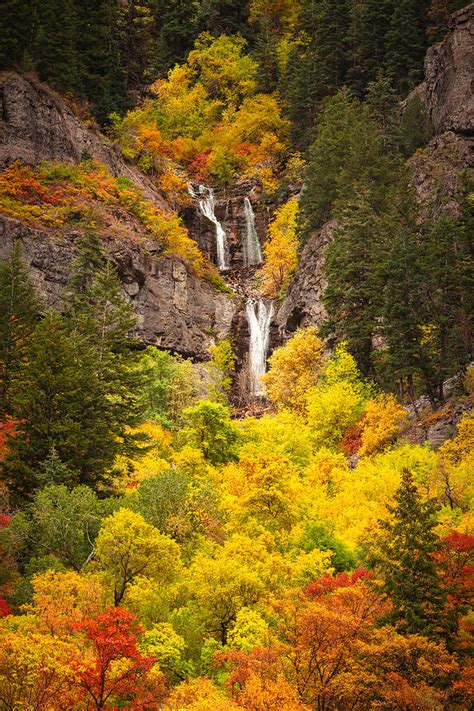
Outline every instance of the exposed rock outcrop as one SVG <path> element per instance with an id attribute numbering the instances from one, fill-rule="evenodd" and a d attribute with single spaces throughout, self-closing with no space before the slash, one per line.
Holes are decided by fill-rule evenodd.
<path id="1" fill-rule="evenodd" d="M 287 296 L 276 316 L 276 322 L 279 332 L 274 334 L 277 343 L 288 339 L 297 328 L 312 325 L 320 326 L 326 316 L 322 298 L 325 287 L 323 272 L 324 261 L 323 256 L 326 246 L 330 243 L 336 222 L 332 221 L 327 223 L 317 232 L 310 235 L 300 257 L 300 265 L 290 285 Z"/>
<path id="2" fill-rule="evenodd" d="M 441 212 L 457 213 L 458 207 L 457 195 L 461 185 L 463 173 L 467 170 L 474 168 L 474 141 L 461 135 L 450 132 L 446 132 L 434 138 L 424 150 L 418 151 L 408 162 L 412 179 L 411 181 L 420 205 L 427 216 L 435 217 Z"/>
<path id="3" fill-rule="evenodd" d="M 123 288 L 133 306 L 138 318 L 137 334 L 145 343 L 172 350 L 197 360 L 207 359 L 209 346 L 218 338 L 228 336 L 236 307 L 233 298 L 218 292 L 209 284 L 193 275 L 181 260 L 162 254 L 158 243 L 150 239 L 141 242 L 125 239 L 112 231 L 103 237 L 105 248 L 116 265 L 123 284 Z M 76 240 L 80 233 L 75 230 L 48 232 L 28 226 L 16 220 L 0 215 L 0 258 L 7 256 L 14 240 L 21 239 L 24 261 L 29 266 L 31 275 L 44 306 L 61 308 L 62 292 L 67 282 L 70 262 L 76 255 Z"/>
<path id="4" fill-rule="evenodd" d="M 221 191 L 216 191 L 215 198 L 215 215 L 226 232 L 229 255 L 229 264 L 231 269 L 238 269 L 244 267 L 243 241 L 247 227 L 244 209 L 244 201 L 246 197 L 251 201 L 255 215 L 255 224 L 261 245 L 264 240 L 266 232 L 274 210 L 274 206 L 268 206 L 262 203 L 254 185 L 246 184 L 237 187 L 228 194 Z M 209 220 L 201 214 L 195 204 L 184 210 L 184 221 L 194 239 L 208 259 L 216 263 L 217 259 L 216 248 L 215 227 Z"/>
<path id="5" fill-rule="evenodd" d="M 417 90 L 420 97 L 424 101 L 436 133 L 448 131 L 470 136 L 474 136 L 474 77 L 473 73 L 474 61 L 474 3 L 454 13 L 450 19 L 450 31 L 443 41 L 428 49 L 425 60 L 425 80 Z"/>
<path id="6" fill-rule="evenodd" d="M 3 71 L 0 75 L 0 166 L 11 163 L 18 160 L 31 166 L 42 161 L 62 161 L 76 163 L 88 156 L 106 165 L 114 176 L 126 176 L 142 190 L 147 197 L 151 199 L 163 209 L 168 210 L 169 206 L 147 177 L 132 165 L 127 164 L 118 149 L 97 132 L 85 126 L 65 103 L 50 88 L 31 77 Z"/>

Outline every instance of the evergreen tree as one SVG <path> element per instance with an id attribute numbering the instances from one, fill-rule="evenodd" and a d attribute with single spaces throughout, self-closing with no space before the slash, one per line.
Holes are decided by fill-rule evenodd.
<path id="1" fill-rule="evenodd" d="M 77 31 L 77 18 L 74 0 L 44 0 L 39 4 L 38 19 L 38 26 L 34 43 L 34 52 L 35 66 L 41 78 L 61 90 L 77 94 L 81 92 L 81 86 L 78 63 L 76 43 Z"/>
<path id="2" fill-rule="evenodd" d="M 420 266 L 421 229 L 417 221 L 418 212 L 407 180 L 403 180 L 400 189 L 393 192 L 393 210 L 384 218 L 384 232 L 388 236 L 386 258 L 381 261 L 380 268 L 382 276 L 380 281 L 384 284 L 382 317 L 384 339 L 387 350 L 383 364 L 388 387 L 398 382 L 401 397 L 407 394 L 413 403 L 415 398 L 414 378 L 426 371 L 427 365 L 426 354 L 423 345 L 423 316 L 424 306 L 422 296 L 423 281 Z"/>
<path id="3" fill-rule="evenodd" d="M 316 130 L 314 141 L 310 148 L 305 190 L 302 195 L 300 204 L 307 231 L 317 229 L 332 216 L 335 203 L 345 197 L 350 198 L 353 193 L 353 187 L 356 182 L 370 187 L 372 204 L 377 204 L 384 198 L 386 191 L 385 184 L 390 177 L 391 161 L 384 154 L 381 134 L 370 114 L 369 110 L 356 99 L 353 99 L 347 90 L 342 90 L 324 102 Z"/>
<path id="4" fill-rule="evenodd" d="M 386 36 L 386 49 L 385 66 L 387 74 L 392 77 L 395 86 L 401 95 L 405 95 L 423 78 L 423 61 L 427 46 L 426 32 L 427 28 L 427 13 L 429 5 L 429 0 L 399 0 L 395 4 L 394 11 L 390 20 L 390 26 Z"/>
<path id="5" fill-rule="evenodd" d="M 388 618 L 404 634 L 421 634 L 435 639 L 450 633 L 451 622 L 446 616 L 445 608 L 447 597 L 447 593 L 436 565 L 435 555 L 440 549 L 440 542 L 434 530 L 437 524 L 435 513 L 436 507 L 433 501 L 423 501 L 410 471 L 404 470 L 400 486 L 395 496 L 395 506 L 387 507 L 392 518 L 379 522 L 384 535 L 380 542 L 380 552 L 374 556 L 373 561 L 382 578 L 382 589 L 393 605 L 393 609 Z"/>
<path id="6" fill-rule="evenodd" d="M 176 64 L 184 62 L 189 52 L 193 47 L 196 38 L 199 32 L 199 13 L 200 3 L 194 0 L 157 0 L 154 4 L 154 14 L 158 33 L 155 48 L 155 61 L 157 73 L 162 76 L 166 74 L 168 70 Z"/>
<path id="7" fill-rule="evenodd" d="M 391 79 L 382 74 L 378 74 L 376 79 L 368 83 L 365 96 L 365 105 L 368 109 L 380 132 L 384 152 L 388 153 L 398 150 L 400 145 L 399 108 L 399 98 L 393 86 Z"/>
<path id="8" fill-rule="evenodd" d="M 28 56 L 28 52 L 31 48 L 34 30 L 37 23 L 39 0 L 29 3 L 24 0 L 3 0 L 0 4 L 0 26 L 2 30 L 0 34 L 0 69 L 21 69 L 30 68 L 28 65 L 31 60 Z"/>
<path id="9" fill-rule="evenodd" d="M 245 37 L 249 34 L 248 18 L 249 12 L 249 1 L 235 3 L 235 0 L 203 0 L 199 3 L 200 7 L 199 14 L 200 29 L 203 31 L 210 31 L 215 37 L 222 34 L 235 35 L 239 34 Z"/>
<path id="10" fill-rule="evenodd" d="M 129 0 L 125 3 L 118 3 L 118 30 L 120 38 L 121 56 L 125 73 L 127 88 L 139 88 L 146 82 L 156 77 L 152 68 L 155 58 L 155 39 L 157 31 L 155 11 L 155 0 Z"/>
<path id="11" fill-rule="evenodd" d="M 386 54 L 386 39 L 396 0 L 363 0 L 362 2 L 354 1 L 349 3 L 349 22 L 347 38 L 349 64 L 347 74 L 347 83 L 361 99 L 368 84 L 376 79 L 377 74 L 384 65 Z"/>
<path id="12" fill-rule="evenodd" d="M 78 257 L 71 266 L 70 280 L 65 298 L 65 309 L 70 330 L 86 340 L 94 358 L 96 376 L 107 394 L 109 410 L 115 426 L 124 440 L 124 449 L 133 448 L 134 437 L 124 433 L 124 427 L 137 424 L 143 411 L 142 392 L 148 376 L 143 353 L 138 342 L 131 335 L 136 325 L 136 318 L 129 302 L 125 299 L 115 267 L 105 259 L 101 245 L 96 235 L 90 232 L 80 240 Z"/>
<path id="13" fill-rule="evenodd" d="M 419 97 L 415 95 L 406 105 L 401 118 L 399 132 L 399 139 L 400 149 L 403 155 L 407 158 L 411 157 L 417 149 L 425 147 L 433 136 L 434 130 L 426 108 Z"/>
<path id="14" fill-rule="evenodd" d="M 474 284 L 472 229 L 472 213 L 469 206 L 465 206 L 464 212 L 457 217 L 447 214 L 430 223 L 425 227 L 420 264 L 424 282 L 423 299 L 425 306 L 425 319 L 424 338 L 428 355 L 429 375 L 426 379 L 426 385 L 433 401 L 442 401 L 444 397 L 443 382 L 449 377 L 464 369 L 473 357 L 473 343 L 472 339 L 474 306 L 473 298 Z"/>
<path id="15" fill-rule="evenodd" d="M 282 81 L 282 95 L 287 105 L 288 116 L 292 122 L 293 142 L 300 147 L 306 147 L 310 141 L 311 133 L 318 111 L 321 100 L 335 93 L 344 84 L 347 67 L 347 50 L 346 39 L 348 23 L 347 0 L 311 0 L 302 4 L 296 30 L 296 41 L 289 58 L 285 76 Z"/>
<path id="16" fill-rule="evenodd" d="M 74 476 L 75 482 L 99 482 L 113 463 L 117 448 L 116 438 L 119 433 L 112 419 L 107 394 L 97 376 L 95 354 L 84 339 L 76 333 L 70 334 L 64 319 L 56 312 L 49 311 L 35 329 L 31 337 L 26 361 L 16 379 L 12 394 L 13 414 L 20 424 L 16 435 L 11 441 L 8 454 L 3 468 L 14 492 L 22 496 L 28 495 L 44 477 L 44 464 L 54 450 L 61 461 Z"/>
<path id="17" fill-rule="evenodd" d="M 367 191 L 360 190 L 339 210 L 339 221 L 332 242 L 325 251 L 324 273 L 328 283 L 324 293 L 324 303 L 328 312 L 328 318 L 323 327 L 323 333 L 330 335 L 341 341 L 347 341 L 349 349 L 356 359 L 361 372 L 366 375 L 373 374 L 372 355 L 375 337 L 380 331 L 379 317 L 381 304 L 381 293 L 379 277 L 378 260 L 383 248 L 384 238 L 379 218 L 371 206 Z"/>
<path id="18" fill-rule="evenodd" d="M 124 50 L 121 44 L 122 35 L 119 24 L 120 16 L 118 3 L 114 0 L 83 0 L 76 2 L 77 14 L 77 39 L 78 70 L 81 79 L 82 95 L 92 103 L 95 116 L 101 124 L 106 123 L 111 113 L 124 113 L 127 101 L 127 90 L 124 57 Z"/>
<path id="19" fill-rule="evenodd" d="M 34 327 L 35 318 L 39 308 L 31 282 L 27 271 L 21 260 L 21 249 L 20 242 L 15 242 L 13 246 L 8 260 L 0 261 L 0 418 L 7 413 L 11 414 L 12 410 L 10 400 L 10 388 L 26 355 L 29 340 Z"/>

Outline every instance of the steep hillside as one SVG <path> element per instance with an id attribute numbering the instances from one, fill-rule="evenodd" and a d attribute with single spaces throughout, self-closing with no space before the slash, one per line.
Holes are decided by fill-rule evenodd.
<path id="1" fill-rule="evenodd" d="M 472 89 L 472 67 L 474 60 L 474 4 L 451 15 L 450 30 L 442 42 L 430 48 L 425 59 L 425 78 L 423 83 L 413 91 L 404 103 L 405 108 L 415 96 L 421 99 L 434 128 L 435 135 L 425 149 L 419 150 L 409 162 L 411 181 L 421 204 L 431 211 L 456 210 L 456 195 L 459 189 L 460 174 L 467 169 L 472 170 L 474 166 L 474 97 Z M 323 299 L 325 284 L 322 274 L 324 249 L 330 241 L 334 226 L 329 222 L 318 232 L 310 235 L 300 258 L 300 266 L 289 289 L 288 295 L 276 317 L 280 338 L 285 338 L 299 326 L 312 324 L 320 326 L 326 317 Z"/>
<path id="2" fill-rule="evenodd" d="M 105 248 L 118 268 L 124 288 L 139 318 L 138 333 L 144 342 L 170 349 L 199 360 L 208 356 L 208 349 L 215 339 L 225 337 L 229 332 L 234 310 L 231 298 L 194 273 L 191 265 L 185 259 L 169 255 L 165 242 L 153 238 L 147 225 L 123 204 L 107 205 L 94 197 L 90 203 L 98 203 L 101 208 L 100 230 Z M 85 126 L 56 94 L 34 80 L 12 74 L 3 74 L 0 78 L 1 111 L 0 132 L 0 159 L 5 167 L 17 161 L 30 166 L 63 163 L 80 165 L 92 159 L 106 167 L 111 176 L 128 180 L 139 190 L 151 206 L 163 211 L 163 220 L 172 215 L 171 208 L 150 180 L 133 165 L 126 163 L 118 149 L 98 132 Z M 52 226 L 33 216 L 26 220 L 15 219 L 15 211 L 1 215 L 1 229 L 0 256 L 7 256 L 15 240 L 20 239 L 25 260 L 31 269 L 32 277 L 44 307 L 61 305 L 62 291 L 68 280 L 68 266 L 76 254 L 75 242 L 83 230 L 80 224 L 60 223 Z"/>

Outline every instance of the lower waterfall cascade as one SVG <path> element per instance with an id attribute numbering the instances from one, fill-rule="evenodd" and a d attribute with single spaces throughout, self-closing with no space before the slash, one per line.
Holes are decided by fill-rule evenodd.
<path id="1" fill-rule="evenodd" d="M 252 299 L 247 300 L 245 309 L 250 332 L 249 351 L 250 384 L 251 394 L 255 397 L 260 397 L 265 395 L 265 390 L 261 381 L 261 377 L 266 373 L 266 362 L 269 344 L 271 323 L 274 313 L 274 306 L 273 302 L 266 302 L 262 299 Z"/>

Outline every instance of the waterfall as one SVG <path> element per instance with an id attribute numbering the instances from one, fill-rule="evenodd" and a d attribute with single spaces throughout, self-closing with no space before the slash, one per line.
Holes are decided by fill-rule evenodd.
<path id="1" fill-rule="evenodd" d="M 266 372 L 266 359 L 269 345 L 270 327 L 274 312 L 273 302 L 266 304 L 262 299 L 249 299 L 246 303 L 246 315 L 250 331 L 249 358 L 249 362 L 251 385 L 251 393 L 256 396 L 264 395 L 264 389 L 260 379 Z"/>
<path id="2" fill-rule="evenodd" d="M 255 216 L 250 199 L 245 196 L 244 203 L 244 211 L 246 223 L 246 232 L 245 239 L 243 242 L 243 254 L 244 266 L 259 264 L 262 260 L 262 252 L 255 222 Z"/>
<path id="3" fill-rule="evenodd" d="M 215 212 L 215 198 L 213 189 L 209 187 L 199 184 L 196 192 L 192 185 L 188 185 L 188 191 L 193 198 L 198 200 L 198 204 L 201 214 L 207 218 L 215 227 L 216 243 L 217 263 L 219 270 L 224 270 L 229 269 L 227 250 L 227 236 L 221 224 L 217 219 Z"/>

